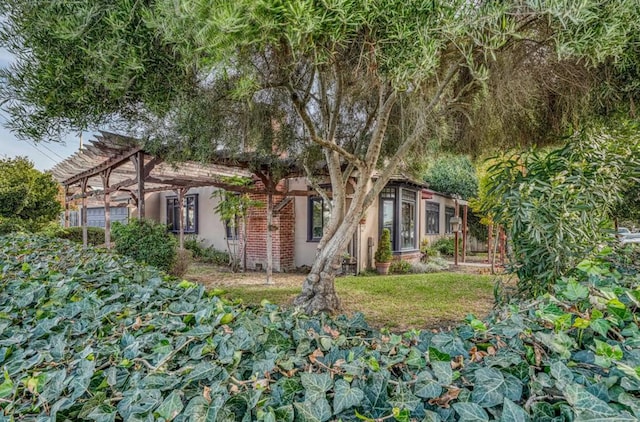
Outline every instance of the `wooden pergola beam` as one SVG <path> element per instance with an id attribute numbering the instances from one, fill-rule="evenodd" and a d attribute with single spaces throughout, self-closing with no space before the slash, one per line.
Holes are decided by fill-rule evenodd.
<path id="1" fill-rule="evenodd" d="M 142 151 L 142 148 L 138 146 L 120 154 L 88 170 L 82 172 L 63 181 L 62 182 L 63 185 L 70 185 L 78 182 L 83 179 L 99 175 L 102 172 L 109 168 L 114 169 L 118 167 L 129 160 L 130 157 Z"/>

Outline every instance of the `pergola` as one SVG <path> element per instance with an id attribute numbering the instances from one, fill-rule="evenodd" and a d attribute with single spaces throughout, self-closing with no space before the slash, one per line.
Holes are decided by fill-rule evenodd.
<path id="1" fill-rule="evenodd" d="M 73 155 L 55 166 L 52 170 L 53 177 L 63 185 L 65 196 L 65 227 L 69 226 L 69 205 L 72 200 L 81 199 L 81 223 L 83 230 L 83 245 L 87 246 L 87 197 L 102 197 L 105 211 L 105 243 L 108 249 L 111 245 L 110 232 L 110 214 L 111 200 L 116 196 L 125 196 L 131 199 L 137 207 L 137 216 L 141 219 L 145 217 L 145 193 L 168 191 L 175 191 L 178 196 L 180 214 L 179 219 L 180 247 L 183 247 L 184 238 L 183 217 L 184 196 L 191 187 L 215 186 L 228 189 L 233 187 L 225 183 L 225 178 L 233 176 L 252 177 L 253 173 L 244 168 L 241 162 L 237 166 L 188 162 L 182 162 L 178 165 L 173 165 L 145 152 L 139 140 L 107 132 L 102 133 Z"/>

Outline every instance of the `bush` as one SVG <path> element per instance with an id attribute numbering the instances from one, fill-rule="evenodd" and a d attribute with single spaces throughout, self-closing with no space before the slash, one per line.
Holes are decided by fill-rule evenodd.
<path id="1" fill-rule="evenodd" d="M 371 330 L 360 315 L 349 317 L 306 316 L 295 309 L 282 309 L 268 303 L 252 308 L 235 306 L 198 285 L 170 278 L 153 268 L 136 265 L 131 259 L 40 236 L 11 235 L 0 238 L 0 267 L 4 270 L 0 289 L 0 319 L 7 350 L 0 357 L 4 372 L 0 385 L 1 411 L 17 420 L 199 420 L 314 420 L 522 421 L 635 420 L 640 416 L 639 400 L 640 332 L 636 324 L 640 314 L 637 304 L 639 279 L 610 270 L 607 262 L 583 261 L 572 278 L 557 283 L 552 294 L 503 307 L 485 322 L 471 316 L 452 331 L 413 330 L 402 334 Z"/>
<path id="2" fill-rule="evenodd" d="M 188 236 L 185 240 L 184 245 L 186 249 L 190 250 L 193 254 L 193 258 L 201 262 L 223 266 L 228 265 L 230 261 L 228 252 L 218 250 L 212 247 L 204 247 L 202 244 L 203 240 L 198 240 L 196 236 Z"/>
<path id="3" fill-rule="evenodd" d="M 181 277 L 185 275 L 188 270 L 193 260 L 193 255 L 192 251 L 185 249 L 182 250 L 178 249 L 176 253 L 176 257 L 172 267 L 169 272 L 172 275 L 176 277 Z"/>
<path id="4" fill-rule="evenodd" d="M 455 242 L 454 238 L 450 237 L 441 237 L 437 241 L 433 243 L 432 248 L 437 251 L 443 255 L 452 256 L 454 255 L 455 247 Z M 459 245 L 460 250 L 461 245 Z"/>
<path id="5" fill-rule="evenodd" d="M 399 261 L 393 261 L 390 266 L 389 271 L 392 274 L 407 274 L 411 272 L 411 268 L 412 268 L 411 264 L 407 261 L 401 260 L 397 260 Z"/>
<path id="6" fill-rule="evenodd" d="M 170 271 L 175 263 L 177 250 L 177 241 L 173 235 L 167 231 L 166 226 L 155 222 L 151 220 L 142 220 L 132 219 L 127 225 L 117 222 L 112 225 L 112 231 L 115 243 L 115 248 L 117 252 L 130 257 L 137 261 L 151 265 L 166 271 Z"/>
<path id="7" fill-rule="evenodd" d="M 387 228 L 383 229 L 381 237 L 380 236 L 378 247 L 375 253 L 375 263 L 386 263 L 391 261 L 393 256 L 391 246 L 390 232 Z"/>
<path id="8" fill-rule="evenodd" d="M 26 231 L 20 219 L 14 218 L 10 218 L 0 217 L 0 235 L 10 234 L 10 233 Z"/>
<path id="9" fill-rule="evenodd" d="M 82 227 L 59 228 L 59 230 L 50 227 L 42 233 L 46 235 L 60 238 L 70 240 L 74 242 L 82 244 L 83 242 L 83 232 Z M 105 229 L 98 227 L 87 227 L 87 241 L 89 245 L 96 246 L 103 245 L 105 242 Z"/>
<path id="10" fill-rule="evenodd" d="M 429 273 L 445 271 L 449 268 L 449 263 L 443 259 L 438 257 L 433 257 L 435 258 L 430 258 L 427 262 L 423 262 L 415 263 L 411 266 L 411 270 L 410 272 L 419 274 L 420 273 Z"/>

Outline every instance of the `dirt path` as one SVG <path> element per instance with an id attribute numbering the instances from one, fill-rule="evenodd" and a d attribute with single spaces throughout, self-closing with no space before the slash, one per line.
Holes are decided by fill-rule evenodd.
<path id="1" fill-rule="evenodd" d="M 209 264 L 193 263 L 185 277 L 192 281 L 200 283 L 209 288 L 231 286 L 239 287 L 237 286 L 265 285 L 266 280 L 266 276 L 264 272 L 259 272 L 249 271 L 242 273 L 234 273 L 223 267 L 220 267 Z M 304 279 L 306 275 L 299 273 L 273 273 L 274 285 L 281 287 L 301 287 Z"/>

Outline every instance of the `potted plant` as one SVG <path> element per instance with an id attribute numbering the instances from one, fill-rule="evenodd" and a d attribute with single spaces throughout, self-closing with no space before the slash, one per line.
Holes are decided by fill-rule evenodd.
<path id="1" fill-rule="evenodd" d="M 382 234 L 379 240 L 378 247 L 375 253 L 375 260 L 376 268 L 379 274 L 384 275 L 388 274 L 390 265 L 391 265 L 392 255 L 390 233 L 389 229 L 385 228 L 382 232 Z"/>

